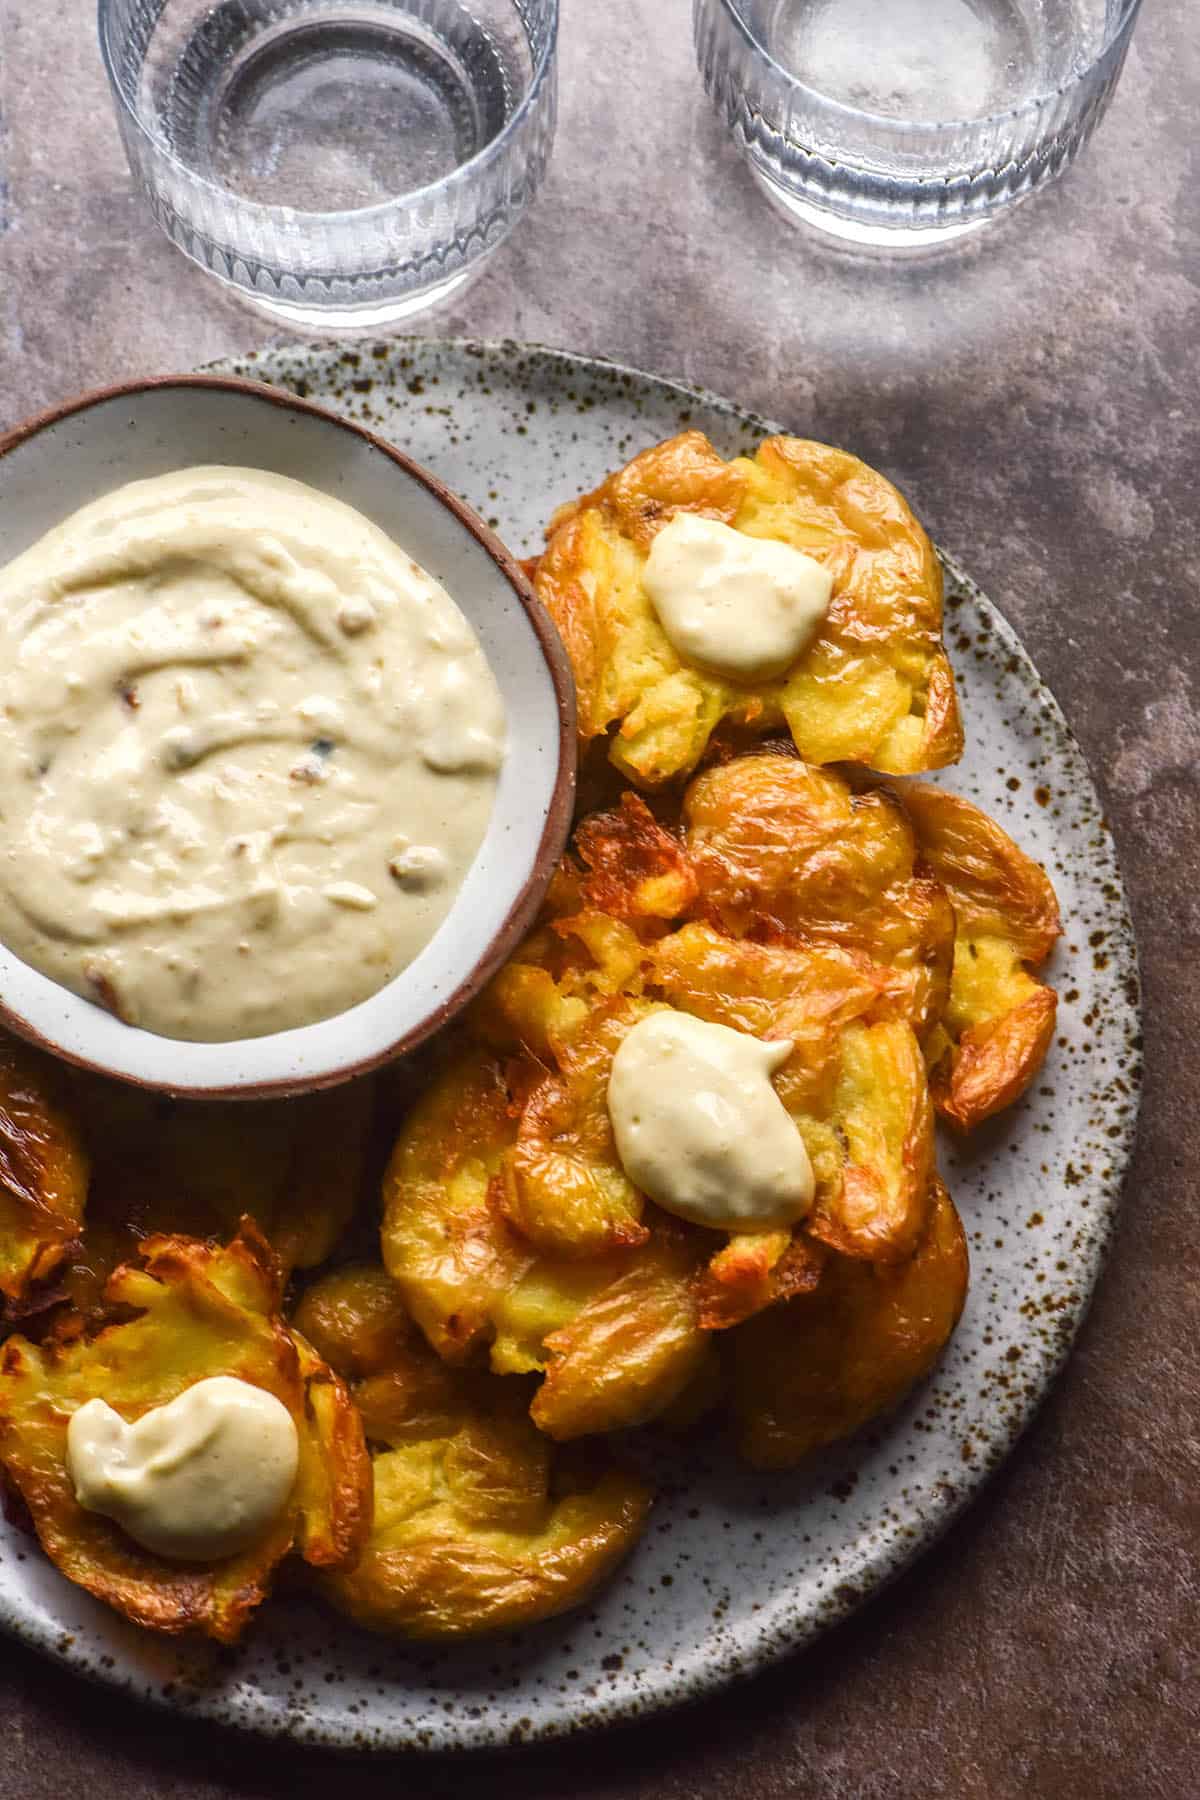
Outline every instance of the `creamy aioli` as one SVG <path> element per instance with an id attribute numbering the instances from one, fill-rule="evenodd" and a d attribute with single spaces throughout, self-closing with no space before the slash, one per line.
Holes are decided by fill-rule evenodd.
<path id="1" fill-rule="evenodd" d="M 290 1411 L 274 1395 L 234 1377 L 221 1376 L 200 1380 L 166 1405 L 150 1409 L 130 1426 L 102 1399 L 91 1399 L 73 1414 L 68 1428 L 67 1465 L 80 1506 L 113 1519 L 142 1546 L 168 1559 L 209 1562 L 227 1557 L 259 1540 L 287 1503 L 298 1466 L 298 1436 Z"/>
<path id="2" fill-rule="evenodd" d="M 503 753 L 504 717 L 498 687 L 471 628 L 446 591 L 381 531 L 349 506 L 296 481 L 257 471 L 211 465 L 128 485 L 76 513 L 0 572 L 0 939 L 32 966 L 133 1023 L 171 1037 L 219 1042 L 307 1024 L 364 1000 L 411 962 L 443 920 L 485 834 Z"/>
<path id="3" fill-rule="evenodd" d="M 608 1092 L 608 1109 L 621 1162 L 631 1180 L 662 1208 L 696 1224 L 732 1231 L 775 1228 L 791 1224 L 810 1210 L 814 1192 L 813 1172 L 803 1139 L 769 1079 L 794 1049 L 790 1040 L 765 1042 L 734 1029 L 673 1010 L 661 1010 L 639 1021 L 622 1041 L 613 1061 Z"/>
<path id="4" fill-rule="evenodd" d="M 655 535 L 642 582 L 670 642 L 683 660 L 737 681 L 771 678 L 783 674 L 818 633 L 830 605 L 833 577 L 819 561 L 788 545 L 747 535 L 713 519 L 681 510 Z"/>

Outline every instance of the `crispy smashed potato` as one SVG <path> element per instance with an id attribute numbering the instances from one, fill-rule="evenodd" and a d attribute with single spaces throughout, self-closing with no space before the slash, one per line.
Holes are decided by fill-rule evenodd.
<path id="1" fill-rule="evenodd" d="M 544 1374 L 531 1409 L 536 1424 L 559 1440 L 643 1424 L 669 1410 L 695 1379 L 708 1353 L 708 1336 L 816 1285 L 827 1250 L 892 1263 L 911 1256 L 927 1225 L 933 1130 L 924 1062 L 912 1028 L 891 1010 L 892 972 L 830 944 L 756 943 L 694 921 L 647 942 L 598 932 L 588 914 L 560 917 L 520 951 L 476 1016 L 503 1050 L 466 1046 L 401 1130 L 385 1186 L 383 1249 L 387 1267 L 434 1350 L 464 1364 L 486 1351 L 497 1374 Z M 813 1212 L 796 1230 L 734 1234 L 687 1226 L 654 1208 L 630 1185 L 617 1155 L 606 1111 L 607 1079 L 616 1047 L 634 1022 L 662 1003 L 761 1037 L 790 1038 L 796 1047 L 774 1081 L 805 1142 L 816 1179 Z M 589 943 L 596 951 L 589 970 L 572 961 Z"/>
<path id="2" fill-rule="evenodd" d="M 935 1179 L 928 1228 L 913 1258 L 898 1266 L 875 1265 L 832 1256 L 814 1292 L 755 1318 L 733 1336 L 734 1407 L 743 1457 L 756 1468 L 789 1468 L 892 1408 L 929 1372 L 957 1325 L 969 1283 L 967 1247 L 960 1220 L 942 1183 Z"/>
<path id="3" fill-rule="evenodd" d="M 540 1251 L 511 1224 L 505 1212 L 505 1159 L 515 1148 L 521 1121 L 519 1076 L 513 1083 L 510 1064 L 481 1052 L 467 1052 L 419 1105 L 401 1133 L 386 1179 L 382 1244 L 386 1267 L 433 1348 L 451 1363 L 466 1364 L 485 1348 L 497 1374 L 548 1373 L 535 1403 L 535 1417 L 550 1434 L 564 1438 L 639 1424 L 676 1398 L 696 1368 L 706 1345 L 690 1283 L 705 1255 L 698 1233 L 678 1244 L 658 1228 L 588 1256 Z M 624 1179 L 611 1149 L 613 1179 Z"/>
<path id="4" fill-rule="evenodd" d="M 943 580 L 929 539 L 898 492 L 886 479 L 844 451 L 787 436 L 766 439 L 753 457 L 725 462 L 700 431 L 689 431 L 641 454 L 592 493 L 557 511 L 535 573 L 535 588 L 555 619 L 576 673 L 581 738 L 586 742 L 613 731 L 609 753 L 619 769 L 639 786 L 655 787 L 694 768 L 718 724 L 789 730 L 801 755 L 813 764 L 854 760 L 897 775 L 942 767 L 961 755 L 962 733 L 952 672 L 941 640 Z M 751 535 L 787 543 L 825 563 L 833 577 L 833 598 L 820 634 L 781 678 L 742 686 L 685 664 L 674 650 L 642 585 L 644 569 L 656 531 L 682 510 L 703 514 Z"/>
<path id="5" fill-rule="evenodd" d="M 748 1369 L 756 1343 L 786 1345 L 785 1319 L 844 1335 L 845 1369 L 828 1354 L 810 1379 L 829 1404 L 825 1424 L 795 1427 L 796 1446 L 760 1453 L 783 1461 L 850 1429 L 906 1389 L 949 1334 L 961 1304 L 966 1264 L 955 1213 L 935 1174 L 930 1068 L 944 1109 L 962 1100 L 981 1050 L 1005 1032 L 1023 1025 L 1029 993 L 1047 994 L 1021 964 L 1045 956 L 1059 927 L 1045 876 L 975 809 L 914 783 L 901 794 L 767 747 L 705 768 L 688 786 L 677 821 L 669 804 L 628 794 L 581 821 L 536 930 L 482 996 L 439 1080 L 401 1130 L 385 1188 L 384 1260 L 428 1341 L 447 1360 L 512 1376 L 540 1376 L 529 1414 L 545 1435 L 564 1441 L 653 1422 L 686 1422 L 720 1401 L 716 1334 L 732 1333 L 735 1365 Z M 638 1195 L 620 1165 L 605 1108 L 611 1058 L 631 1025 L 663 1005 L 766 1039 L 791 1039 L 795 1050 L 772 1079 L 808 1150 L 816 1191 L 809 1215 L 793 1228 L 730 1233 L 681 1224 Z"/>
<path id="6" fill-rule="evenodd" d="M 970 1130 L 1020 1097 L 1041 1067 L 1054 1036 L 1057 995 L 1030 972 L 1045 961 L 1062 932 L 1056 896 L 1045 871 L 1013 842 L 1002 828 L 971 802 L 927 783 L 906 785 L 902 799 L 917 831 L 923 859 L 949 894 L 958 924 L 949 999 L 939 1026 L 926 1046 L 933 1097 L 939 1113 L 962 1131 Z"/>
<path id="7" fill-rule="evenodd" d="M 342 1380 L 279 1317 L 281 1292 L 277 1265 L 268 1247 L 247 1220 L 240 1235 L 222 1249 L 179 1237 L 151 1237 L 143 1246 L 143 1266 L 122 1265 L 109 1280 L 104 1299 L 115 1320 L 90 1337 L 78 1318 L 60 1322 L 57 1334 L 40 1348 L 22 1337 L 10 1337 L 0 1354 L 0 1463 L 27 1505 L 44 1550 L 63 1573 L 137 1623 L 168 1633 L 199 1632 L 227 1643 L 237 1639 L 268 1591 L 273 1571 L 294 1546 L 310 1564 L 330 1568 L 354 1563 L 370 1528 L 370 1471 L 361 1425 Z M 140 1546 L 109 1518 L 79 1506 L 66 1462 L 67 1428 L 75 1409 L 100 1395 L 129 1422 L 214 1374 L 233 1376 L 267 1390 L 289 1407 L 301 1445 L 297 1477 L 288 1506 L 257 1545 L 208 1567 L 168 1562 Z"/>
<path id="8" fill-rule="evenodd" d="M 701 773 L 688 787 L 683 803 L 686 848 L 699 890 L 696 909 L 735 936 L 772 929 L 813 943 L 832 943 L 895 969 L 902 987 L 896 999 L 920 1036 L 925 1034 L 943 1013 L 949 992 L 955 928 L 952 906 L 940 880 L 919 865 L 916 835 L 900 803 L 884 789 L 855 790 L 840 773 L 811 767 L 789 755 L 745 756 Z"/>
<path id="9" fill-rule="evenodd" d="M 631 1548 L 644 1524 L 651 1497 L 641 1482 L 605 1462 L 555 1450 L 526 1415 L 527 1384 L 450 1368 L 416 1339 L 393 1345 L 391 1355 L 357 1383 L 353 1393 L 373 1448 L 374 1524 L 364 1555 L 354 1568 L 322 1575 L 321 1589 L 342 1611 L 371 1630 L 413 1638 L 457 1638 L 528 1625 L 579 1604 Z M 336 1275 L 309 1292 L 308 1303 L 323 1317 L 334 1309 L 344 1322 L 357 1313 L 363 1328 L 344 1334 L 345 1374 L 376 1360 L 380 1271 L 361 1269 Z"/>
<path id="10" fill-rule="evenodd" d="M 316 1265 L 329 1255 L 349 1222 L 358 1199 L 373 1101 L 372 1082 L 361 1081 L 296 1099 L 265 1102 L 181 1102 L 115 1082 L 79 1075 L 71 1079 L 93 1165 L 87 1232 L 64 1281 L 69 1299 L 83 1311 L 99 1306 L 108 1274 L 135 1253 L 144 1237 L 161 1233 L 223 1239 L 234 1234 L 243 1215 L 252 1217 L 280 1261 L 284 1274 Z"/>
<path id="11" fill-rule="evenodd" d="M 61 1070 L 49 1058 L 7 1034 L 0 1034 L 0 1292 L 13 1314 L 37 1304 L 37 1290 L 59 1271 L 77 1247 L 87 1199 L 89 1164 Z"/>

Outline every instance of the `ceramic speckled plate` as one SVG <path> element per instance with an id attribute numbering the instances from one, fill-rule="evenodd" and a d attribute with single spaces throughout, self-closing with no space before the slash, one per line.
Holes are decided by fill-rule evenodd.
<path id="1" fill-rule="evenodd" d="M 255 1731 L 351 1747 L 477 1747 L 553 1737 L 698 1697 L 808 1641 L 862 1602 L 936 1538 L 1008 1451 L 1063 1361 L 1101 1266 L 1134 1133 L 1139 1078 L 1137 960 L 1115 854 L 1086 766 L 1057 706 L 1009 627 L 970 581 L 948 560 L 946 634 L 961 688 L 970 749 L 948 780 L 998 817 L 1050 870 L 1061 897 L 1067 933 L 1049 973 L 1060 990 L 1059 1035 L 1040 1080 L 1025 1101 L 962 1148 L 943 1144 L 942 1164 L 968 1231 L 973 1277 L 964 1319 L 937 1373 L 889 1421 L 789 1477 L 737 1470 L 714 1449 L 663 1470 L 663 1493 L 644 1543 L 588 1609 L 514 1637 L 456 1650 L 409 1649 L 366 1636 L 295 1599 L 274 1599 L 235 1652 L 157 1642 L 118 1619 L 59 1577 L 16 1529 L 0 1531 L 0 1621 L 73 1668 L 150 1699 Z M 595 361 L 521 346 L 411 340 L 385 346 L 262 352 L 222 371 L 283 384 L 364 422 L 414 456 L 473 504 L 517 551 L 533 550 L 552 506 L 594 484 L 609 468 L 687 424 L 701 426 L 726 455 L 753 447 L 767 423 L 713 397 Z"/>

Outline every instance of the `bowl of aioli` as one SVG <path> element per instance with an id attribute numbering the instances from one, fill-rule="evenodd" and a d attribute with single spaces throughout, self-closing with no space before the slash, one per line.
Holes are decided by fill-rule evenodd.
<path id="1" fill-rule="evenodd" d="M 575 790 L 574 687 L 563 648 L 515 560 L 470 508 L 418 464 L 363 428 L 282 391 L 231 378 L 178 375 L 113 387 L 66 402 L 0 437 L 0 792 L 0 1022 L 72 1063 L 175 1094 L 252 1098 L 301 1092 L 351 1078 L 415 1047 L 473 998 L 529 929 L 566 840 Z"/>

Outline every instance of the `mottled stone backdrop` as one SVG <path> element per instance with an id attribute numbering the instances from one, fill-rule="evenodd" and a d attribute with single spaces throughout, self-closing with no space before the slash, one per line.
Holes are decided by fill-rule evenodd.
<path id="1" fill-rule="evenodd" d="M 468 294 L 421 330 L 524 337 L 613 357 L 710 386 L 883 466 L 1021 630 L 1083 743 L 1106 799 L 1132 890 L 1146 981 L 1148 1081 L 1141 1140 L 1113 1258 L 1071 1364 L 1036 1425 L 984 1498 L 925 1562 L 832 1639 L 716 1705 L 578 1748 L 482 1762 L 360 1769 L 202 1732 L 87 1689 L 8 1645 L 0 1694 L 0 1800 L 322 1796 L 328 1793 L 537 1800 L 700 1800 L 780 1796 L 1178 1800 L 1197 1793 L 1197 1548 L 1200 1541 L 1200 1106 L 1196 1097 L 1200 928 L 1200 563 L 1196 528 L 1200 399 L 1200 48 L 1192 0 L 1149 0 L 1121 90 L 1087 158 L 1059 188 L 961 250 L 893 267 L 828 250 L 777 225 L 706 109 L 692 69 L 687 0 L 564 0 L 562 121 L 551 176 L 536 209 Z M 97 59 L 91 0 L 0 0 L 0 428 L 70 391 L 123 376 L 180 369 L 268 340 L 269 330 L 172 251 L 131 191 Z"/>

